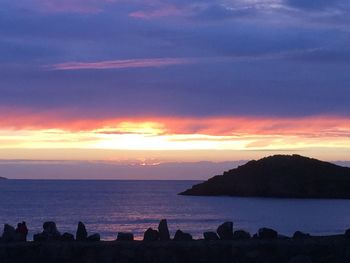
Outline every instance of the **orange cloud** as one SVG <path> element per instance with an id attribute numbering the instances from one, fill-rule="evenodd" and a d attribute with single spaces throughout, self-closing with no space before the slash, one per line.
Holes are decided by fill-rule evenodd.
<path id="1" fill-rule="evenodd" d="M 156 116 L 113 118 L 89 118 L 76 116 L 72 115 L 70 110 L 48 111 L 35 111 L 27 109 L 7 108 L 0 108 L 0 129 L 25 130 L 59 129 L 60 130 L 74 132 L 95 132 L 101 134 L 137 134 L 160 135 L 189 134 L 199 134 L 215 136 L 244 136 L 263 135 L 267 136 L 271 135 L 276 136 L 298 136 L 312 138 L 350 137 L 350 118 L 345 116 L 326 116 L 292 117 L 244 117 L 240 116 L 214 117 L 172 117 Z"/>

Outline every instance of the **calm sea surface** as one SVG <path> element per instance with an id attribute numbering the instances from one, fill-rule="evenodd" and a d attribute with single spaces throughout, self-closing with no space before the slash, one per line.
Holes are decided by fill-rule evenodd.
<path id="1" fill-rule="evenodd" d="M 167 218 L 170 229 L 172 233 L 179 229 L 190 232 L 195 237 L 202 237 L 202 232 L 215 229 L 222 222 L 228 220 L 233 221 L 235 228 L 245 229 L 253 233 L 259 228 L 264 226 L 274 228 L 283 234 L 290 235 L 297 229 L 315 234 L 329 234 L 342 233 L 345 229 L 350 227 L 350 200 L 311 200 L 289 199 L 251 198 L 223 197 L 198 197 L 180 196 L 176 194 L 196 183 L 195 181 L 65 181 L 41 180 L 8 180 L 0 182 L 0 224 L 8 223 L 14 225 L 25 219 L 30 230 L 30 237 L 35 233 L 41 231 L 43 221 L 54 220 L 60 231 L 75 233 L 78 221 L 83 221 L 86 225 L 89 233 L 99 232 L 104 240 L 114 240 L 118 231 L 132 231 L 138 239 L 142 237 L 142 233 L 149 227 L 156 228 L 160 219 Z"/>

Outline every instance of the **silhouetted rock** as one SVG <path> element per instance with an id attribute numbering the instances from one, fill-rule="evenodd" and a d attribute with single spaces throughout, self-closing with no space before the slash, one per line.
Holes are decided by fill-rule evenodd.
<path id="1" fill-rule="evenodd" d="M 50 240 L 51 239 L 58 239 L 61 235 L 56 226 L 56 223 L 51 221 L 47 222 L 46 221 L 43 225 L 43 233 L 47 234 Z"/>
<path id="2" fill-rule="evenodd" d="M 177 230 L 174 236 L 174 241 L 189 241 L 193 240 L 192 235 L 188 233 L 185 233 L 180 230 Z"/>
<path id="3" fill-rule="evenodd" d="M 291 238 L 296 239 L 303 239 L 312 237 L 309 235 L 311 234 L 300 232 L 302 231 L 296 231 L 293 235 L 293 237 Z"/>
<path id="4" fill-rule="evenodd" d="M 350 229 L 347 229 L 344 234 L 344 235 L 346 239 L 350 239 Z"/>
<path id="5" fill-rule="evenodd" d="M 95 242 L 100 241 L 101 237 L 100 239 L 100 234 L 96 233 L 94 234 L 93 234 L 87 237 L 87 241 Z"/>
<path id="6" fill-rule="evenodd" d="M 246 231 L 242 230 L 237 230 L 235 231 L 234 231 L 233 235 L 233 239 L 236 240 L 241 240 L 250 239 L 251 237 L 250 233 Z"/>
<path id="7" fill-rule="evenodd" d="M 223 175 L 217 175 L 202 183 L 192 186 L 193 187 L 179 194 L 185 195 L 220 195 L 243 196 L 280 197 L 305 198 L 350 198 L 350 168 L 346 167 L 342 167 L 331 163 L 318 160 L 297 155 L 275 155 L 255 161 L 250 161 L 243 165 L 223 173 Z"/>
<path id="8" fill-rule="evenodd" d="M 87 232 L 85 225 L 81 222 L 78 222 L 78 225 L 76 235 L 76 240 L 79 241 L 84 241 L 86 240 L 88 235 Z"/>
<path id="9" fill-rule="evenodd" d="M 35 234 L 33 237 L 34 241 L 42 242 L 45 241 L 57 241 L 61 239 L 61 235 L 59 231 L 57 229 L 55 222 L 50 221 L 43 223 L 43 232 L 41 233 Z"/>
<path id="10" fill-rule="evenodd" d="M 258 238 L 263 239 L 274 239 L 278 237 L 278 235 L 277 231 L 274 230 L 269 228 L 260 228 L 258 231 Z"/>
<path id="11" fill-rule="evenodd" d="M 117 239 L 117 241 L 133 241 L 134 239 L 133 233 L 118 232 Z"/>
<path id="12" fill-rule="evenodd" d="M 159 237 L 161 241 L 166 241 L 170 240 L 170 234 L 168 228 L 167 221 L 166 219 L 162 219 L 160 222 L 158 227 Z"/>
<path id="13" fill-rule="evenodd" d="M 145 231 L 143 239 L 145 241 L 155 241 L 159 240 L 159 235 L 158 231 L 151 228 L 149 228 Z"/>
<path id="14" fill-rule="evenodd" d="M 22 222 L 17 224 L 16 232 L 18 240 L 18 241 L 25 242 L 27 241 L 28 229 L 26 225 L 26 223 L 27 222 L 23 221 Z"/>
<path id="15" fill-rule="evenodd" d="M 205 240 L 211 240 L 211 241 L 215 240 L 219 240 L 219 239 L 218 235 L 214 232 L 204 232 L 203 235 Z"/>
<path id="16" fill-rule="evenodd" d="M 74 235 L 69 233 L 64 233 L 63 235 L 62 233 L 61 240 L 62 241 L 66 242 L 73 241 L 74 241 Z"/>
<path id="17" fill-rule="evenodd" d="M 222 224 L 217 228 L 217 233 L 220 239 L 223 240 L 232 240 L 233 238 L 233 223 L 231 222 L 226 222 Z"/>
<path id="18" fill-rule="evenodd" d="M 19 241 L 19 236 L 18 236 L 14 227 L 8 224 L 5 224 L 4 227 L 2 237 L 2 241 L 5 242 L 14 242 Z"/>
<path id="19" fill-rule="evenodd" d="M 309 256 L 302 255 L 298 255 L 290 259 L 287 263 L 311 263 L 313 262 L 310 258 Z"/>

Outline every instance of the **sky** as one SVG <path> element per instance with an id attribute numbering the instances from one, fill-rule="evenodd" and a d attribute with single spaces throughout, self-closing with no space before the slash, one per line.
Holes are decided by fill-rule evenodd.
<path id="1" fill-rule="evenodd" d="M 332 161 L 346 161 L 350 159 L 350 73 L 350 2 L 336 0 L 138 0 L 2 0 L 0 4 L 0 159 L 14 161 L 105 161 L 126 164 L 151 165 L 189 162 L 201 164 L 205 161 L 226 165 L 230 161 L 247 160 L 277 153 L 289 154 L 295 153 Z"/>

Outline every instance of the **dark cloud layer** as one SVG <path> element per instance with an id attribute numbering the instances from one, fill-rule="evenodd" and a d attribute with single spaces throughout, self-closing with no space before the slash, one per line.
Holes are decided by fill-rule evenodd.
<path id="1" fill-rule="evenodd" d="M 199 116 L 220 115 L 247 115 L 296 116 L 324 114 L 348 115 L 350 111 L 349 73 L 350 63 L 348 6 L 340 1 L 265 0 L 258 3 L 254 1 L 136 1 L 62 1 L 60 5 L 54 0 L 17 2 L 7 0 L 0 4 L 0 106 L 23 107 L 35 109 L 72 109 L 72 114 L 92 116 L 175 115 Z M 94 63 L 98 65 L 112 61 L 131 60 L 136 61 L 133 67 L 106 67 L 100 68 L 55 70 L 54 65 L 65 63 Z M 172 63 L 157 65 L 150 63 L 159 59 L 173 59 L 189 61 L 194 63 Z M 151 61 L 145 66 L 134 66 L 144 61 Z"/>

